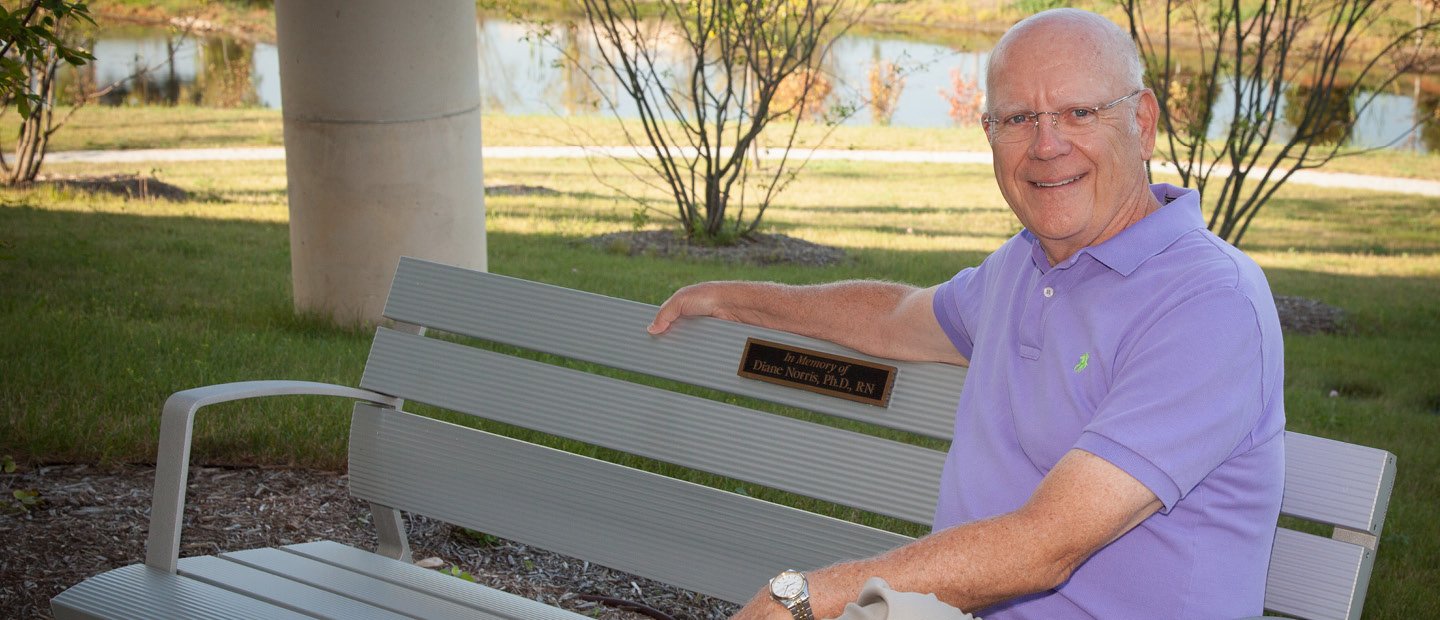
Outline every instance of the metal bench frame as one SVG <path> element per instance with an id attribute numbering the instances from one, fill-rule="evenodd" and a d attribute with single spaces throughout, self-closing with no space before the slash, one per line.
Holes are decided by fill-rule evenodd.
<path id="1" fill-rule="evenodd" d="M 52 600 L 56 618 L 198 617 L 469 618 L 577 618 L 582 616 L 412 565 L 401 511 L 418 513 L 739 603 L 749 599 L 768 577 L 786 568 L 808 569 L 881 552 L 911 540 L 905 536 L 733 492 L 405 412 L 405 400 L 422 403 L 692 470 L 918 524 L 929 523 L 944 452 L 912 441 L 917 436 L 948 441 L 963 368 L 878 360 L 814 339 L 711 319 L 686 320 L 661 339 L 645 334 L 654 306 L 406 258 L 401 260 L 384 313 L 395 325 L 378 329 L 359 388 L 290 381 L 243 382 L 177 392 L 164 404 L 147 560 L 87 579 Z M 193 419 L 200 408 L 219 402 L 286 394 L 320 394 L 357 400 L 350 433 L 351 494 L 371 503 L 380 543 L 373 553 L 326 541 L 184 558 L 178 557 Z M 1393 454 L 1361 446 L 1287 432 L 1287 474 L 1282 513 L 1335 528 L 1330 538 L 1284 529 L 1278 533 L 1266 594 L 1266 609 L 1303 618 L 1356 618 L 1360 615 L 1395 471 Z M 897 366 L 893 395 L 885 408 L 739 377 L 736 372 L 747 337 Z M 744 397 L 743 404 L 705 398 L 472 346 L 474 338 Z M 899 432 L 865 433 L 748 406 L 756 399 Z"/>

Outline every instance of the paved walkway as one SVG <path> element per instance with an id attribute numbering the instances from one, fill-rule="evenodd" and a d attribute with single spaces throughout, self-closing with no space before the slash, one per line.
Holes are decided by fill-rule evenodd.
<path id="1" fill-rule="evenodd" d="M 216 148 L 61 151 L 47 154 L 46 161 L 52 163 L 80 163 L 237 160 L 284 160 L 283 147 L 253 147 L 249 148 Z M 1294 174 L 1287 182 L 1324 187 L 1370 190 L 1440 197 L 1440 181 L 1435 181 L 1304 170 Z M 991 157 L 989 152 L 952 151 L 943 152 L 921 151 L 822 150 L 810 154 L 810 160 L 840 160 L 915 163 L 991 164 Z M 522 158 L 581 158 L 591 155 L 606 157 L 635 157 L 644 152 L 631 147 L 483 147 L 483 157 L 499 159 Z M 804 158 L 805 152 L 798 150 L 792 153 L 792 158 Z M 1174 169 L 1166 164 L 1160 164 L 1159 169 Z M 1216 172 L 1223 173 L 1225 168 L 1217 167 Z"/>

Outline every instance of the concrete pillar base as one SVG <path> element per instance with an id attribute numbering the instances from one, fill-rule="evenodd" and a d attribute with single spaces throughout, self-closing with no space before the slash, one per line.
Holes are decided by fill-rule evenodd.
<path id="1" fill-rule="evenodd" d="M 480 116 L 476 113 L 416 123 L 341 126 L 287 119 L 285 124 L 287 172 L 289 183 L 292 276 L 296 311 L 326 315 L 343 324 L 374 324 L 380 317 L 399 257 L 407 255 L 478 270 L 487 269 L 483 174 L 477 156 L 474 170 L 464 175 L 448 162 L 466 161 L 470 144 L 478 150 L 481 140 Z"/>

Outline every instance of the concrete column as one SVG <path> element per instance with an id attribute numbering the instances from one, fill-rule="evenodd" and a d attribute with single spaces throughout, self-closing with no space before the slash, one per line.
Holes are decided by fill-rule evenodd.
<path id="1" fill-rule="evenodd" d="M 475 0 L 280 0 L 275 3 L 290 214 L 292 281 L 296 311 L 320 313 L 344 324 L 373 324 L 379 320 L 399 256 L 406 255 L 482 270 L 487 267 L 482 165 L 479 79 Z"/>

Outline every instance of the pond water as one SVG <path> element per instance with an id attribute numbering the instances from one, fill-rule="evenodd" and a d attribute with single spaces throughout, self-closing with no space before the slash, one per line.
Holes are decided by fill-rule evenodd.
<path id="1" fill-rule="evenodd" d="M 818 115 L 849 125 L 885 124 L 908 127 L 948 127 L 975 117 L 988 49 L 962 50 L 942 44 L 897 37 L 848 35 L 835 42 L 823 65 L 830 93 Z M 101 101 L 113 105 L 183 103 L 223 107 L 248 106 L 281 107 L 277 49 L 272 44 L 243 42 L 222 37 L 181 39 L 163 30 L 128 27 L 100 33 L 93 48 L 97 59 L 85 72 L 85 78 L 103 86 L 130 76 L 142 67 L 155 67 L 139 79 L 133 79 L 109 92 Z M 559 46 L 536 41 L 525 24 L 513 21 L 483 18 L 476 24 L 483 105 L 487 113 L 525 114 L 608 115 L 607 96 L 622 116 L 635 117 L 634 106 L 618 94 L 612 75 L 599 75 L 594 83 L 564 65 L 561 50 L 593 56 L 595 47 L 583 36 L 558 32 Z M 1420 94 L 1421 107 L 1413 94 L 1383 92 L 1356 116 L 1351 145 L 1440 153 L 1440 120 L 1419 111 L 1435 109 L 1437 94 Z M 873 97 L 872 72 L 891 64 L 903 79 L 888 114 L 857 104 Z M 1210 124 L 1209 133 L 1216 137 L 1225 131 L 1230 119 L 1220 116 Z M 1426 121 L 1420 130 L 1406 133 L 1418 119 Z M 163 64 L 173 49 L 175 62 Z M 1220 100 L 1230 95 L 1226 84 Z"/>

